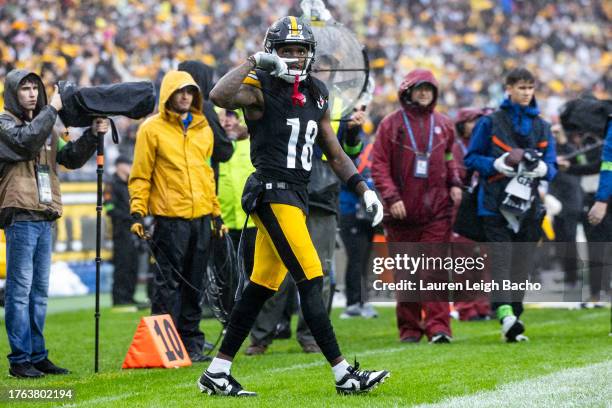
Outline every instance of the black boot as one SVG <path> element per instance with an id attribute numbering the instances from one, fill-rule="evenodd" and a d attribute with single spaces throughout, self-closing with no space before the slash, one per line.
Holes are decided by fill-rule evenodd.
<path id="1" fill-rule="evenodd" d="M 52 374 L 57 375 L 70 374 L 69 370 L 57 366 L 53 363 L 47 358 L 39 362 L 32 364 L 36 369 L 46 374 Z"/>
<path id="2" fill-rule="evenodd" d="M 26 362 L 22 363 L 15 363 L 10 364 L 9 371 L 10 376 L 18 378 L 39 378 L 44 376 L 44 373 L 40 371 L 33 366 L 31 362 Z"/>

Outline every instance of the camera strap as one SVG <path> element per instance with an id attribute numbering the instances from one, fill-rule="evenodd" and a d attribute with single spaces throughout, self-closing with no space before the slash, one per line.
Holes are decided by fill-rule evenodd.
<path id="1" fill-rule="evenodd" d="M 434 135 L 434 127 L 435 125 L 433 112 L 430 116 L 430 123 L 428 143 L 426 152 L 419 151 L 410 122 L 405 112 L 402 109 L 402 114 L 404 125 L 410 140 L 413 152 L 415 153 L 415 158 L 413 174 L 414 178 L 427 178 L 429 173 L 429 158 L 431 154 Z"/>
<path id="2" fill-rule="evenodd" d="M 115 124 L 112 118 L 108 118 L 110 122 L 111 127 L 112 139 L 114 144 L 118 144 L 119 142 L 119 135 Z"/>

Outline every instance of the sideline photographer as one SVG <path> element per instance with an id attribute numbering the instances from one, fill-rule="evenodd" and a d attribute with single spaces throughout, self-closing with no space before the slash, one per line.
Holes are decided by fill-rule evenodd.
<path id="1" fill-rule="evenodd" d="M 540 224 L 545 212 L 536 191 L 540 180 L 552 181 L 556 173 L 556 160 L 555 143 L 550 128 L 550 124 L 539 117 L 540 112 L 535 99 L 535 77 L 525 68 L 518 68 L 511 71 L 506 78 L 507 97 L 496 112 L 479 120 L 473 132 L 465 162 L 468 169 L 478 171 L 480 176 L 477 200 L 477 211 L 484 228 L 485 241 L 493 242 L 490 266 L 493 279 L 498 282 L 507 279 L 517 282 L 526 280 L 534 266 L 535 245 L 527 251 L 525 245 L 511 245 L 520 242 L 537 242 L 542 234 Z M 510 293 L 499 292 L 492 295 L 492 306 L 502 326 L 502 332 L 507 342 L 525 341 L 527 337 L 523 335 L 525 325 L 519 319 L 522 312 L 524 292 L 517 291 Z"/>
<path id="2" fill-rule="evenodd" d="M 53 129 L 57 117 L 63 106 L 57 86 L 49 104 L 41 78 L 35 73 L 24 70 L 13 70 L 7 75 L 4 93 L 5 111 L 0 116 L 0 226 L 6 234 L 7 272 L 5 322 L 11 352 L 8 357 L 10 363 L 9 375 L 20 378 L 36 378 L 48 374 L 68 374 L 68 370 L 57 366 L 49 360 L 43 333 L 46 315 L 54 222 L 63 214 L 57 164 L 73 169 L 83 166 L 95 151 L 98 132 L 107 132 L 109 127 L 107 119 L 94 119 L 93 124 L 77 141 L 65 143 Z"/>

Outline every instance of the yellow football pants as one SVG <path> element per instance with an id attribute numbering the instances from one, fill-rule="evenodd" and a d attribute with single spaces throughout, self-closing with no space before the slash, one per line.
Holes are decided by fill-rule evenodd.
<path id="1" fill-rule="evenodd" d="M 252 215 L 254 221 L 257 227 L 257 232 L 254 255 L 254 262 L 251 281 L 265 287 L 277 291 L 288 270 L 297 284 L 305 279 L 309 280 L 323 275 L 321 263 L 311 239 L 306 224 L 306 216 L 300 208 L 291 205 L 272 203 L 262 203 Z"/>

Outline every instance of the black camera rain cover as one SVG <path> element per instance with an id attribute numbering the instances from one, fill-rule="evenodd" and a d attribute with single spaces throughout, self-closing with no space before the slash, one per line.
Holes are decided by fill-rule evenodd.
<path id="1" fill-rule="evenodd" d="M 562 126 L 566 132 L 592 133 L 599 137 L 605 138 L 605 132 L 610 115 L 612 115 L 612 100 L 599 100 L 590 95 L 587 95 L 567 102 L 563 107 L 560 117 Z"/>
<path id="2" fill-rule="evenodd" d="M 63 109 L 58 113 L 65 126 L 86 127 L 90 126 L 93 120 L 98 117 L 115 116 L 125 116 L 132 119 L 140 119 L 153 112 L 155 107 L 156 95 L 153 83 L 149 81 L 131 82 L 80 88 L 74 83 L 67 81 L 60 81 L 58 85 L 62 101 Z"/>

